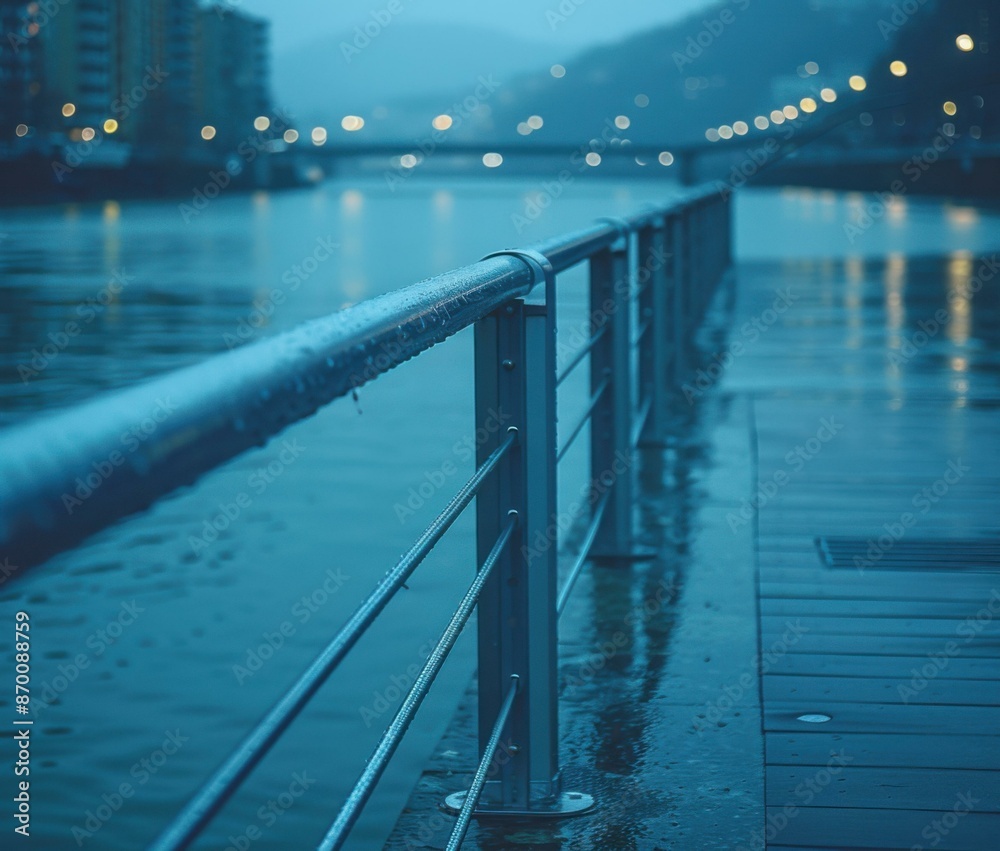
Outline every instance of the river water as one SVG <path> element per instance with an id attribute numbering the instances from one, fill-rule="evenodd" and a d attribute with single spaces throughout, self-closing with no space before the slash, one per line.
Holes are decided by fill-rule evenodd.
<path id="1" fill-rule="evenodd" d="M 39 848 L 143 848 L 299 673 L 472 471 L 471 333 L 466 331 L 323 412 L 139 516 L 0 587 L 3 623 L 26 609 L 33 627 L 32 833 Z M 475 260 L 491 250 L 534 242 L 608 215 L 622 215 L 677 191 L 669 183 L 576 182 L 540 211 L 528 202 L 546 187 L 531 181 L 421 183 L 416 179 L 392 192 L 380 181 L 332 182 L 303 191 L 224 195 L 193 215 L 175 202 L 131 202 L 0 210 L 0 427 L 124 386 Z M 214 823 L 196 848 L 311 848 L 322 835 L 397 705 L 399 692 L 428 651 L 472 577 L 473 525 L 463 518 Z M 737 250 L 742 260 L 822 258 L 839 265 L 927 254 L 962 257 L 997 249 L 998 216 L 992 211 L 931 200 L 903 199 L 881 211 L 867 196 L 800 190 L 760 190 L 743 194 L 737 206 Z M 378 848 L 451 714 L 474 666 L 472 642 L 460 644 L 352 837 L 351 848 Z M 561 329 L 584 316 L 583 278 L 581 270 L 561 280 Z M 561 387 L 560 418 L 571 425 L 586 396 L 583 380 Z M 241 512 L 215 540 L 205 526 L 235 503 Z M 563 490 L 586 471 L 586 455 L 570 453 Z M 11 712 L 13 701 L 4 686 L 0 708 Z M 6 645 L 4 671 L 14 661 Z"/>

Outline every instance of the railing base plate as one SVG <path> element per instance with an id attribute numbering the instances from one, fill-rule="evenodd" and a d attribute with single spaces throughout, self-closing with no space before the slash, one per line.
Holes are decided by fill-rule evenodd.
<path id="1" fill-rule="evenodd" d="M 484 818 L 518 817 L 523 818 L 560 818 L 581 815 L 593 809 L 597 804 L 592 796 L 578 792 L 564 792 L 549 804 L 531 809 L 492 809 L 488 807 L 478 807 L 474 812 L 474 816 Z M 459 814 L 468 792 L 462 791 L 447 796 L 443 805 L 444 810 L 452 814 Z"/>

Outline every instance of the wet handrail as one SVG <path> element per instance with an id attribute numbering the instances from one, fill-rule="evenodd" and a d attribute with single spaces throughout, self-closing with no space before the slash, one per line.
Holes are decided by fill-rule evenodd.
<path id="1" fill-rule="evenodd" d="M 190 485 L 228 460 L 260 446 L 291 425 L 477 321 L 505 303 L 528 294 L 540 282 L 528 264 L 514 255 L 495 256 L 367 301 L 257 343 L 250 344 L 124 390 L 0 431 L 0 553 L 23 569 L 42 562 L 123 518 L 141 511 L 180 487 Z M 612 244 L 619 234 L 614 226 L 598 224 L 534 246 L 559 273 Z M 636 227 L 674 207 L 694 203 L 715 191 L 706 189 L 627 220 Z M 121 436 L 149 417 L 157 426 L 136 448 L 123 450 Z M 97 485 L 81 492 L 79 482 Z"/>
<path id="2" fill-rule="evenodd" d="M 508 380 L 489 378 L 492 367 L 522 383 L 509 396 L 532 424 L 523 433 L 513 426 L 482 454 L 476 471 L 303 673 L 150 847 L 156 851 L 186 849 L 230 798 L 465 509 L 477 498 L 477 539 L 493 541 L 472 584 L 319 847 L 331 851 L 342 846 L 460 633 L 490 581 L 495 588 L 515 586 L 514 539 L 523 544 L 548 518 L 537 513 L 559 461 L 589 423 L 599 422 L 601 436 L 591 428 L 591 465 L 614 461 L 635 447 L 648 425 L 661 428 L 664 387 L 640 378 L 637 410 L 630 395 L 633 350 L 680 370 L 679 349 L 663 350 L 671 309 L 676 323 L 699 321 L 730 250 L 711 259 L 686 243 L 701 243 L 713 221 L 700 216 L 710 200 L 721 203 L 716 190 L 706 188 L 628 219 L 611 219 L 526 249 L 510 250 L 309 323 L 294 330 L 59 413 L 0 432 L 0 555 L 25 567 L 42 562 L 268 440 L 293 423 L 472 324 L 477 326 L 477 405 L 482 377 L 489 395 Z M 631 488 L 627 475 L 608 486 L 593 506 L 581 547 L 560 590 L 554 591 L 555 562 L 550 562 L 553 586 L 531 605 L 525 596 L 511 623 L 533 620 L 532 605 L 558 620 L 584 565 L 597 547 L 602 558 L 628 556 Z M 505 649 L 505 665 L 514 665 L 502 700 L 480 688 L 480 703 L 494 711 L 478 768 L 447 847 L 458 849 L 485 788 L 487 771 L 508 718 L 526 712 L 520 691 L 536 700 L 549 685 L 542 667 Z M 554 276 L 586 260 L 591 264 L 591 311 L 610 310 L 609 324 L 596 328 L 560 376 L 555 369 Z M 555 445 L 555 390 L 588 356 L 592 362 L 589 406 L 560 450 Z M 646 239 L 655 232 L 686 250 L 672 261 L 672 280 L 640 280 L 631 253 L 655 255 Z M 136 449 L 123 456 L 120 436 L 149 411 L 157 412 L 156 427 Z M 523 363 L 498 355 L 483 327 L 505 315 L 500 348 L 520 345 Z M 502 508 L 487 481 L 502 476 L 504 493 L 523 485 L 534 494 L 511 497 L 521 510 Z M 521 300 L 545 282 L 546 305 L 533 313 Z M 522 740 L 518 752 L 554 743 L 553 730 L 541 731 L 538 745 Z M 636 336 L 630 316 L 634 303 L 647 318 Z M 113 471 L 88 485 L 96 460 Z M 562 805 L 557 772 L 551 777 L 556 800 L 545 811 Z M 88 496 L 74 495 L 73 486 L 83 479 Z M 499 509 L 504 521 L 485 536 L 491 525 Z M 524 787 L 505 779 L 507 794 Z M 554 642 L 545 664 L 555 665 Z M 551 425 L 552 443 L 540 437 Z M 728 223 L 719 228 L 728 241 Z"/>

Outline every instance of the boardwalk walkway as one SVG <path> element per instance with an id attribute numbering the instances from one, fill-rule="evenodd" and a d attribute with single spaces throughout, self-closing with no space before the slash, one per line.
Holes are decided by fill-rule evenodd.
<path id="1" fill-rule="evenodd" d="M 755 316 L 766 310 L 776 288 L 788 288 L 795 300 L 789 311 L 726 375 L 726 391 L 752 399 L 759 503 L 757 543 L 762 647 L 767 648 L 794 627 L 787 651 L 761 669 L 768 833 L 771 847 L 984 849 L 1000 847 L 1000 473 L 997 293 L 988 283 L 977 293 L 976 275 L 990 270 L 979 258 L 958 254 L 940 261 L 891 257 L 880 263 L 811 263 L 741 269 L 737 316 Z M 796 720 L 805 713 L 831 717 L 822 724 Z"/>
<path id="2" fill-rule="evenodd" d="M 676 406 L 678 429 L 672 445 L 641 452 L 643 541 L 662 553 L 653 564 L 594 568 L 584 576 L 561 623 L 562 731 L 566 785 L 595 795 L 601 806 L 595 814 L 561 822 L 481 822 L 466 847 L 619 851 L 674 849 L 994 849 L 1000 846 L 1000 455 L 996 424 L 1000 399 L 1000 299 L 994 286 L 974 292 L 980 257 L 742 263 L 699 342 L 695 380 Z M 463 786 L 475 761 L 471 716 L 466 707 L 425 774 L 388 847 L 443 847 L 450 818 L 428 814 L 443 795 Z"/>

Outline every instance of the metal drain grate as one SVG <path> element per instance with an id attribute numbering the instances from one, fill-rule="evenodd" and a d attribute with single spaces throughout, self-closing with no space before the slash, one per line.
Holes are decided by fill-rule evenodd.
<path id="1" fill-rule="evenodd" d="M 816 541 L 821 560 L 829 568 L 950 571 L 979 572 L 1000 572 L 1000 540 L 980 539 L 896 539 L 889 535 L 864 539 L 841 537 L 819 537 Z"/>

